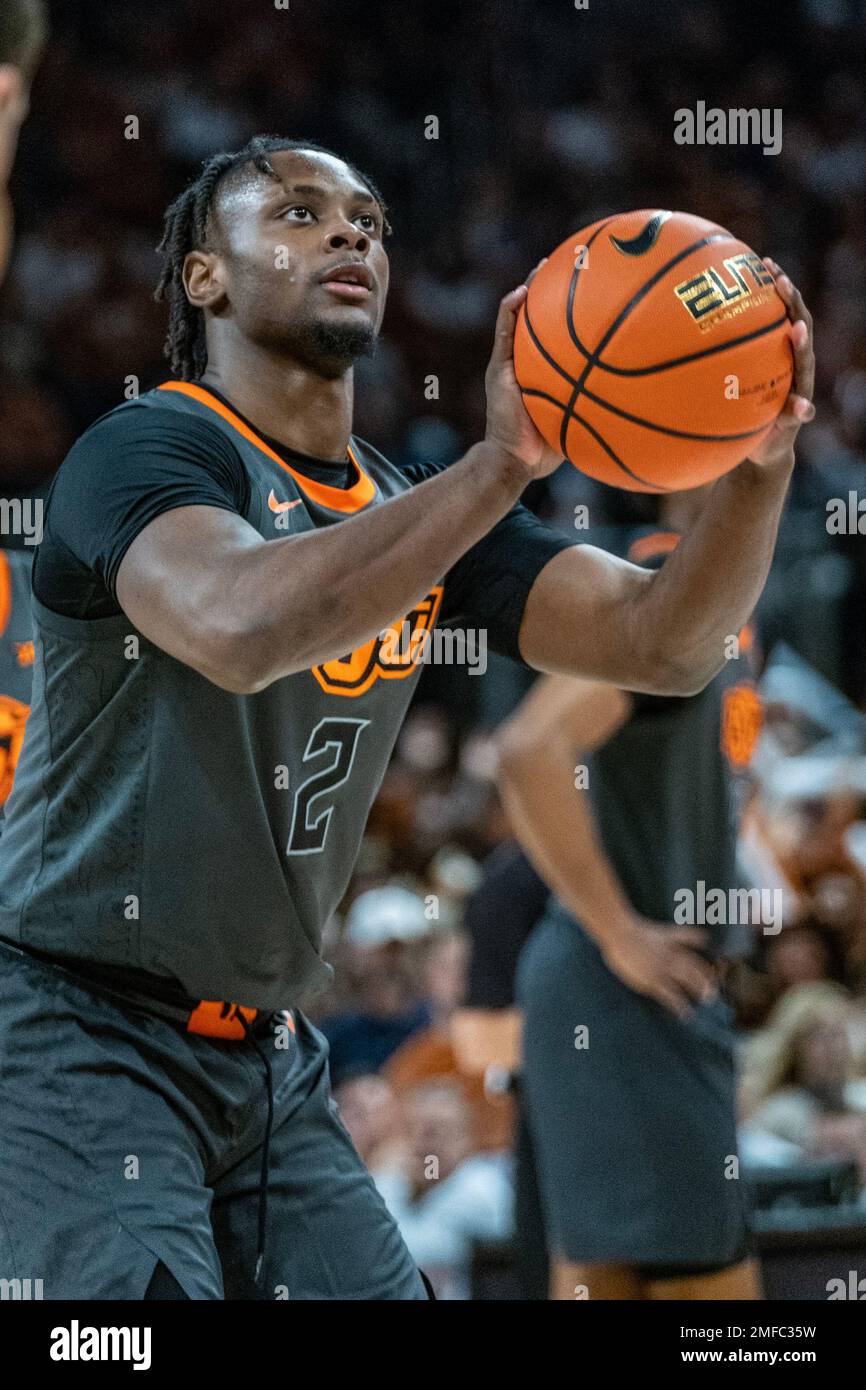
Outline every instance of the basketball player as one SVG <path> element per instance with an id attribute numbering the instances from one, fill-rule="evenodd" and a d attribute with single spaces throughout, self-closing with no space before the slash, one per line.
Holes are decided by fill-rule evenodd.
<path id="1" fill-rule="evenodd" d="M 10 792 L 29 707 L 33 652 L 30 618 L 30 574 L 33 551 L 29 548 L 9 548 L 11 537 L 0 529 L 0 824 L 3 806 Z M 12 246 L 12 205 L 8 187 L 17 149 L 19 132 L 29 106 L 28 89 L 45 41 L 46 26 L 42 0 L 5 0 L 0 22 L 0 284 L 4 277 Z"/>
<path id="2" fill-rule="evenodd" d="M 698 690 L 722 663 L 724 638 L 750 613 L 767 573 L 800 423 L 811 416 L 813 361 L 808 317 L 796 289 L 778 280 L 793 323 L 797 393 L 755 457 L 717 485 L 693 532 L 658 575 L 553 534 L 517 504 L 524 487 L 559 464 L 526 416 L 512 370 L 513 330 L 525 285 L 503 298 L 487 377 L 487 435 L 449 468 L 403 470 L 351 434 L 353 363 L 375 343 L 388 285 L 384 206 L 370 181 L 336 155 L 306 144 L 269 138 L 212 160 L 168 212 L 160 293 L 169 301 L 171 381 L 100 419 L 74 446 L 55 479 L 33 578 L 37 650 L 34 704 L 7 816 L 0 878 L 0 1054 L 0 1272 L 43 1277 L 46 1298 L 424 1298 L 425 1288 L 330 1102 L 325 1043 L 296 1006 L 330 976 L 320 953 L 321 927 L 345 891 L 363 829 L 415 684 L 418 646 L 437 618 L 461 615 L 499 650 L 532 664 L 662 694 Z M 409 614 L 413 650 L 393 640 Z"/>
<path id="3" fill-rule="evenodd" d="M 552 1298 L 759 1298 L 754 1264 L 748 1257 L 743 1197 L 736 1171 L 735 1079 L 730 1011 L 719 992 L 719 965 L 748 950 L 755 929 L 744 923 L 706 928 L 672 925 L 678 889 L 704 884 L 726 891 L 737 886 L 732 778 L 747 765 L 760 725 L 760 705 L 751 678 L 751 636 L 746 628 L 722 670 L 702 692 L 684 700 L 628 693 L 607 682 L 549 677 L 532 690 L 502 733 L 501 783 L 515 830 L 527 854 L 556 894 L 521 952 L 516 991 L 523 1010 L 522 1090 L 551 1261 Z M 630 552 L 644 564 L 659 563 L 678 541 L 675 531 L 640 537 Z M 700 490 L 661 500 L 666 523 L 688 530 Z"/>

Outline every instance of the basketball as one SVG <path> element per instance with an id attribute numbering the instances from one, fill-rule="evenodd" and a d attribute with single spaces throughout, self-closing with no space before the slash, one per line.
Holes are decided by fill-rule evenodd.
<path id="1" fill-rule="evenodd" d="M 689 214 L 643 209 L 599 220 L 564 241 L 535 275 L 518 317 L 514 350 L 515 371 L 528 412 L 545 440 L 585 474 L 621 489 L 648 492 L 680 491 L 711 482 L 744 460 L 768 432 L 785 403 L 792 381 L 791 325 L 771 275 L 757 254 L 721 226 Z"/>

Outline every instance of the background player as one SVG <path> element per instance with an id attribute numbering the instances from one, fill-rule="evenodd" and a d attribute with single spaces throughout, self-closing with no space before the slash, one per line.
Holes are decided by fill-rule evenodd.
<path id="1" fill-rule="evenodd" d="M 684 701 L 634 695 L 604 683 L 550 678 L 536 686 L 503 731 L 501 781 L 513 824 L 525 850 L 556 894 L 522 952 L 516 989 L 524 1012 L 522 1087 L 551 1257 L 551 1297 L 571 1300 L 582 1287 L 594 1298 L 753 1298 L 759 1296 L 753 1262 L 747 1258 L 743 1186 L 730 1177 L 731 1156 L 737 1154 L 734 1049 L 730 1009 L 718 993 L 719 963 L 746 952 L 753 936 L 748 924 L 702 929 L 672 925 L 676 890 L 703 882 L 726 891 L 737 884 L 732 774 L 746 766 L 760 726 L 758 698 L 751 680 L 751 636 L 745 629 L 732 658 L 704 691 Z M 678 541 L 669 529 L 637 540 L 630 553 L 645 563 L 659 563 Z M 664 522 L 685 532 L 699 505 L 699 493 L 662 500 Z M 587 1047 L 577 1048 L 575 1028 L 587 1027 Z"/>
<path id="2" fill-rule="evenodd" d="M 502 300 L 487 378 L 487 436 L 449 469 L 402 471 L 352 434 L 353 363 L 375 343 L 389 282 L 383 205 L 370 181 L 329 151 L 271 139 L 214 159 L 168 212 L 161 291 L 170 301 L 169 353 L 177 379 L 105 416 L 73 448 L 55 480 L 34 576 L 38 691 L 9 808 L 0 875 L 0 935 L 9 943 L 0 977 L 0 1073 L 5 1121 L 0 1147 L 0 1188 L 13 1268 L 51 1271 L 49 1296 L 330 1297 L 422 1298 L 417 1274 L 329 1102 L 325 1044 L 305 1019 L 272 1021 L 329 978 L 320 954 L 321 928 L 343 892 L 419 668 L 383 632 L 408 613 L 422 634 L 440 616 L 462 614 L 498 648 L 531 664 L 665 693 L 699 688 L 723 662 L 725 637 L 751 611 L 768 568 L 800 423 L 811 416 L 812 356 L 808 317 L 796 289 L 778 280 L 792 319 L 798 390 L 758 455 L 716 486 L 691 534 L 658 575 L 555 535 L 514 504 L 527 483 L 558 466 L 524 412 L 511 365 L 514 324 L 524 285 Z M 122 1156 L 132 1153 L 148 1182 L 127 1182 Z M 90 1141 L 65 1119 L 67 1086 Z M 52 1086 L 43 1075 L 51 1038 Z"/>

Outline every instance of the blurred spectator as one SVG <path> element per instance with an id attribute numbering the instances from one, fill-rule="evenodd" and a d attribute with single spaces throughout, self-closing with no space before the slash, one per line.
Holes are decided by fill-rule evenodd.
<path id="1" fill-rule="evenodd" d="M 509 1147 L 513 1131 L 513 1108 L 508 1095 L 488 1095 L 482 1076 L 463 1071 L 453 1045 L 451 1024 L 455 1014 L 466 998 L 469 943 L 464 931 L 446 930 L 437 934 L 431 941 L 424 971 L 425 993 L 432 1014 L 429 1025 L 417 1031 L 397 1049 L 382 1070 L 398 1097 L 410 1093 L 422 1083 L 436 1079 L 450 1082 L 460 1091 L 469 1108 L 472 1145 L 477 1151 L 503 1151 Z"/>
<path id="2" fill-rule="evenodd" d="M 801 985 L 791 990 L 774 1009 L 764 1031 L 751 1040 L 743 1081 L 748 1130 L 766 1133 L 800 1147 L 812 1156 L 851 1160 L 858 1164 L 862 1184 L 866 1189 L 866 1079 L 856 1077 L 851 1040 L 851 1003 L 843 990 L 836 985 Z"/>
<path id="3" fill-rule="evenodd" d="M 502 1155 L 472 1155 L 471 1112 L 458 1086 L 438 1081 L 418 1088 L 405 1096 L 406 1147 L 398 1160 L 372 1173 L 385 1201 L 397 1221 L 411 1254 L 429 1278 L 440 1299 L 468 1298 L 468 1271 L 474 1242 L 503 1240 L 512 1232 L 513 1200 L 509 1161 Z"/>
<path id="4" fill-rule="evenodd" d="M 330 1043 L 331 1073 L 335 1086 L 349 1076 L 377 1071 L 403 1041 L 431 1021 L 431 1008 L 424 995 L 413 947 L 431 931 L 423 901 L 415 894 L 394 885 L 368 891 L 354 901 L 347 920 L 345 942 L 349 949 L 344 966 L 351 978 L 357 1006 L 326 1017 L 319 1025 Z"/>
<path id="5" fill-rule="evenodd" d="M 334 1089 L 334 1097 L 339 1107 L 341 1117 L 362 1159 L 370 1170 L 389 1165 L 401 1149 L 401 1114 L 391 1087 L 380 1074 L 361 1074 L 348 1077 Z"/>

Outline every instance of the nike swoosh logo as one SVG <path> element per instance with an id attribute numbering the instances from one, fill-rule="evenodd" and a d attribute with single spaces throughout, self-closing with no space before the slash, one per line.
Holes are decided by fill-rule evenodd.
<path id="1" fill-rule="evenodd" d="M 285 501 L 278 501 L 272 488 L 268 498 L 268 505 L 270 510 L 275 513 L 283 513 L 301 504 L 301 499 Z"/>
<path id="2" fill-rule="evenodd" d="M 663 211 L 655 214 L 647 223 L 638 235 L 629 240 L 624 240 L 612 235 L 610 239 L 615 248 L 625 255 L 640 256 L 649 251 L 656 243 L 662 226 L 672 215 L 670 211 Z"/>

